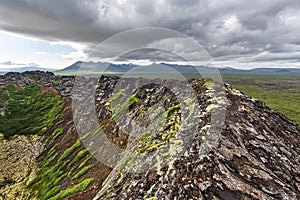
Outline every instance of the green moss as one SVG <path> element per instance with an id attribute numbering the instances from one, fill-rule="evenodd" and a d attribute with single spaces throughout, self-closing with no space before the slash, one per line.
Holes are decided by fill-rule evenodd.
<path id="1" fill-rule="evenodd" d="M 87 164 L 87 163 L 92 157 L 93 156 L 88 156 L 78 167 L 78 169 L 80 169 Z"/>
<path id="2" fill-rule="evenodd" d="M 81 138 L 82 141 L 86 139 L 92 135 L 94 136 L 100 133 L 100 131 L 104 129 L 106 127 L 103 125 L 98 125 L 95 131 L 93 132 L 89 132 L 83 135 Z"/>
<path id="3" fill-rule="evenodd" d="M 119 166 L 119 171 L 122 172 L 124 171 L 122 170 L 124 170 L 126 166 L 131 166 L 135 161 L 139 154 L 140 153 L 136 152 L 134 154 L 129 156 L 125 159 L 124 159 Z"/>
<path id="4" fill-rule="evenodd" d="M 163 141 L 168 142 L 170 141 L 170 139 L 174 138 L 174 137 L 177 132 L 177 130 L 174 131 L 170 130 L 168 131 L 163 134 L 162 133 L 162 137 Z M 173 125 L 176 126 L 176 124 Z"/>
<path id="5" fill-rule="evenodd" d="M 49 151 L 47 155 L 48 157 L 52 156 L 52 154 L 56 152 L 59 146 L 59 144 L 57 144 L 53 146 Z"/>
<path id="6" fill-rule="evenodd" d="M 172 118 L 176 113 L 180 111 L 181 107 L 181 104 L 177 104 L 177 105 L 170 107 L 166 112 L 165 116 L 169 126 L 167 130 L 166 130 L 159 135 L 161 136 L 158 140 L 158 138 L 151 137 L 151 132 L 149 131 L 144 132 L 141 137 L 138 141 L 139 146 L 140 146 L 133 154 L 128 156 L 128 157 L 120 164 L 119 169 L 121 173 L 127 165 L 129 168 L 132 164 L 133 165 L 137 157 L 149 151 L 156 149 L 161 146 L 166 144 L 166 143 L 170 142 L 171 139 L 175 137 L 175 136 L 178 131 L 179 127 L 178 123 L 174 120 L 172 120 Z"/>
<path id="7" fill-rule="evenodd" d="M 82 176 L 88 172 L 93 166 L 94 165 L 90 165 L 88 166 L 87 166 L 83 168 L 76 174 L 72 177 L 72 180 L 80 178 Z"/>
<path id="8" fill-rule="evenodd" d="M 111 121 L 114 121 L 116 117 L 119 117 L 117 116 L 121 115 L 134 104 L 139 102 L 139 100 L 135 95 L 135 94 L 131 96 L 121 105 L 121 106 L 116 109 L 112 117 L 111 116 Z"/>
<path id="9" fill-rule="evenodd" d="M 4 103 L 10 99 L 9 95 L 5 92 L 0 90 L 0 97 Z"/>
<path id="10" fill-rule="evenodd" d="M 171 107 L 170 106 L 166 112 L 166 118 L 169 119 L 175 114 L 175 112 L 179 111 L 181 108 L 181 104 L 177 104 L 177 105 Z"/>
<path id="11" fill-rule="evenodd" d="M 74 166 L 68 171 L 67 176 L 68 177 L 70 177 L 74 172 L 77 168 L 76 164 L 75 166 Z"/>
<path id="12" fill-rule="evenodd" d="M 59 156 L 59 152 L 57 152 L 58 144 L 52 147 L 46 157 L 42 158 L 40 163 L 38 172 L 36 178 L 31 181 L 27 186 L 27 189 L 29 189 L 31 194 L 30 198 L 35 197 L 39 199 L 47 199 L 52 198 L 56 199 L 57 195 L 66 194 L 61 191 L 60 192 L 61 182 L 68 177 L 71 173 L 64 173 L 68 169 L 71 164 L 70 160 L 65 159 L 68 157 L 81 145 L 81 141 L 82 140 L 78 139 L 75 144 L 74 144 L 65 151 L 63 153 L 60 157 Z M 75 157 L 72 161 L 72 164 L 77 162 L 87 154 L 87 150 L 81 150 Z M 59 157 L 60 158 L 50 167 L 49 165 L 52 161 Z M 73 170 L 74 172 L 77 166 Z"/>
<path id="13" fill-rule="evenodd" d="M 41 164 L 41 167 L 38 172 L 36 178 L 31 181 L 27 186 L 27 188 L 31 190 L 31 197 L 36 197 L 43 198 L 53 187 L 57 187 L 61 181 L 65 178 L 67 174 L 65 174 L 63 170 L 70 161 L 68 160 L 64 162 L 59 161 L 56 164 L 49 168 L 46 163 L 49 162 L 47 159 Z"/>
<path id="14" fill-rule="evenodd" d="M 59 136 L 63 134 L 63 128 L 58 128 L 52 133 L 52 137 L 53 137 L 51 141 L 52 142 L 54 142 Z"/>
<path id="15" fill-rule="evenodd" d="M 124 160 L 119 166 L 119 171 L 122 172 L 125 168 L 127 165 L 128 167 L 133 165 L 137 157 L 142 154 L 148 151 L 150 151 L 162 145 L 166 144 L 166 142 L 164 141 L 161 142 L 152 138 L 152 139 L 147 142 L 144 146 L 140 148 L 135 152 L 131 155 L 130 155 L 125 159 Z"/>
<path id="16" fill-rule="evenodd" d="M 58 185 L 63 179 L 67 177 L 67 175 L 65 172 L 63 175 L 58 178 L 54 181 L 53 185 Z"/>
<path id="17" fill-rule="evenodd" d="M 12 85 L 9 85 L 3 89 L 0 89 L 0 93 L 2 101 L 5 97 L 5 102 L 6 109 L 4 115 L 0 117 L 0 132 L 4 132 L 7 137 L 17 134 L 22 134 L 26 135 L 31 134 L 42 134 L 51 126 L 55 123 L 57 125 L 63 123 L 61 111 L 64 106 L 62 98 L 51 93 L 40 93 L 40 85 L 35 85 L 27 86 L 23 89 L 16 88 Z M 48 152 L 47 155 L 38 159 L 39 167 L 36 177 L 26 186 L 26 189 L 30 195 L 28 198 L 31 199 L 35 198 L 44 200 L 53 199 L 61 199 L 84 189 L 92 182 L 92 179 L 86 180 L 62 191 L 62 182 L 68 178 L 68 173 L 66 173 L 70 166 L 76 163 L 87 155 L 88 150 L 83 150 L 78 153 L 71 162 L 68 158 L 81 145 L 81 140 L 79 139 L 74 144 L 62 153 L 59 150 L 59 144 L 54 145 Z M 63 134 L 64 131 L 61 127 L 54 130 L 51 136 L 43 143 L 47 146 L 51 142 L 53 142 Z"/>
<path id="18" fill-rule="evenodd" d="M 42 164 L 42 167 L 46 167 L 54 160 L 58 157 L 59 153 L 57 152 L 52 156 L 47 156 L 47 160 L 46 158 L 45 160 Z"/>
<path id="19" fill-rule="evenodd" d="M 149 151 L 165 143 L 163 142 L 159 142 L 156 140 L 152 140 L 152 141 L 143 147 L 139 148 L 137 151 L 139 154 L 144 153 L 147 151 Z"/>
<path id="20" fill-rule="evenodd" d="M 83 141 L 89 137 L 92 133 L 93 132 L 89 132 L 85 134 L 81 137 L 82 142 Z"/>
<path id="21" fill-rule="evenodd" d="M 80 164 L 79 166 L 75 165 L 71 168 L 71 171 L 70 169 L 67 176 L 69 177 L 73 174 L 76 169 L 80 169 L 79 170 L 85 166 L 92 157 L 91 155 L 89 156 L 81 163 Z"/>
<path id="22" fill-rule="evenodd" d="M 37 84 L 31 85 L 27 85 L 24 89 L 16 88 L 14 85 L 10 84 L 0 90 L 1 91 L 1 98 L 5 100 L 5 111 L 4 115 L 0 115 L 0 132 L 2 132 L 6 138 L 18 134 L 24 135 L 37 134 L 43 134 L 47 129 L 47 127 L 51 126 L 58 116 L 64 106 L 62 98 L 59 96 L 55 96 L 51 93 L 47 92 L 43 93 L 40 93 L 40 86 Z"/>
<path id="23" fill-rule="evenodd" d="M 42 200 L 48 200 L 49 198 L 54 196 L 60 192 L 61 188 L 60 186 L 56 186 L 54 187 L 47 192 L 41 199 Z"/>
<path id="24" fill-rule="evenodd" d="M 74 152 L 81 144 L 81 139 L 78 139 L 75 144 L 74 144 L 69 148 L 65 151 L 59 159 L 59 161 L 62 161 L 63 160 Z"/>
<path id="25" fill-rule="evenodd" d="M 81 159 L 88 154 L 89 150 L 88 149 L 84 149 L 84 150 L 79 151 L 72 161 L 68 166 L 69 168 L 72 164 L 76 163 Z"/>
<path id="26" fill-rule="evenodd" d="M 58 121 L 55 125 L 57 126 L 63 123 L 64 121 L 65 120 L 62 120 Z"/>
<path id="27" fill-rule="evenodd" d="M 66 189 L 62 191 L 56 195 L 51 198 L 48 199 L 50 200 L 61 200 L 66 197 L 70 196 L 77 193 L 78 192 L 85 190 L 94 180 L 93 178 L 89 178 L 91 179 L 86 179 L 77 184 Z"/>
<path id="28" fill-rule="evenodd" d="M 146 138 L 150 136 L 151 136 L 151 132 L 150 131 L 146 131 L 142 134 L 141 138 Z"/>
<path id="29" fill-rule="evenodd" d="M 99 134 L 101 130 L 104 130 L 105 126 L 103 125 L 99 125 L 96 130 L 93 134 L 94 135 L 95 135 Z"/>
<path id="30" fill-rule="evenodd" d="M 111 108 L 112 108 L 117 105 L 118 102 L 121 98 L 124 92 L 124 90 L 122 90 L 120 91 L 114 95 L 111 99 L 110 109 Z"/>

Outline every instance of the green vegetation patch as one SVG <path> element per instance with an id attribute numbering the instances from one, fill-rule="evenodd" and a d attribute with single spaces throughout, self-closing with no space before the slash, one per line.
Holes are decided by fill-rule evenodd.
<path id="1" fill-rule="evenodd" d="M 168 121 L 175 113 L 176 112 L 178 112 L 181 108 L 181 104 L 178 104 L 169 108 L 168 109 L 166 112 L 166 117 Z"/>
<path id="2" fill-rule="evenodd" d="M 138 141 L 139 148 L 134 152 L 123 160 L 119 166 L 119 171 L 122 172 L 125 168 L 133 165 L 138 157 L 142 154 L 149 152 L 158 148 L 161 146 L 165 145 L 166 143 L 170 142 L 171 139 L 175 137 L 175 136 L 178 131 L 178 124 L 174 119 L 176 115 L 177 117 L 179 113 L 181 108 L 181 104 L 178 104 L 168 108 L 165 114 L 168 129 L 167 129 L 160 133 L 160 138 L 155 137 L 151 136 L 151 132 L 149 131 L 145 131 L 142 135 L 140 139 Z"/>
<path id="3" fill-rule="evenodd" d="M 72 180 L 80 178 L 82 176 L 88 172 L 93 166 L 94 165 L 90 165 L 88 166 L 87 166 L 83 168 L 76 174 L 72 177 Z"/>
<path id="4" fill-rule="evenodd" d="M 55 141 L 59 136 L 63 134 L 63 128 L 58 128 L 53 132 L 52 136 L 53 135 L 52 141 Z"/>
<path id="5" fill-rule="evenodd" d="M 64 178 L 66 177 L 66 175 L 63 170 L 66 165 L 67 165 L 69 161 L 63 162 L 59 161 L 54 165 L 50 167 L 47 167 L 47 163 L 48 161 L 46 158 L 42 163 L 40 168 L 35 179 L 34 179 L 29 183 L 27 187 L 32 190 L 31 195 L 31 197 L 39 197 L 41 200 L 47 194 L 48 198 L 50 194 L 56 195 L 53 188 L 59 186 L 60 181 Z"/>
<path id="6" fill-rule="evenodd" d="M 60 144 L 57 144 L 53 146 L 49 151 L 47 155 L 48 157 L 52 156 L 55 152 L 57 152 L 59 145 Z"/>
<path id="7" fill-rule="evenodd" d="M 81 144 L 81 140 L 79 138 L 74 144 L 62 153 L 58 152 L 59 144 L 54 145 L 48 152 L 47 156 L 40 160 L 39 169 L 35 178 L 27 185 L 27 189 L 30 190 L 30 199 L 35 197 L 42 200 L 55 199 L 62 199 L 68 196 L 73 195 L 87 188 L 89 184 L 93 181 L 93 179 L 79 180 L 79 178 L 88 172 L 94 165 L 85 166 L 90 157 L 84 160 L 80 165 L 83 168 L 71 179 L 70 178 L 71 174 L 77 169 L 81 169 L 78 166 L 80 162 L 78 162 L 88 154 L 88 150 L 87 149 L 79 151 L 72 161 L 70 161 L 70 157 Z M 77 179 L 70 187 L 63 190 L 62 181 L 66 180 L 68 179 L 73 180 Z M 57 160 L 52 164 L 50 164 L 53 160 Z M 74 165 L 70 170 L 70 168 L 74 163 Z M 59 131 L 53 131 L 57 133 Z"/>
<path id="8" fill-rule="evenodd" d="M 120 91 L 113 96 L 112 95 L 111 102 L 110 108 L 112 108 L 117 105 L 122 96 L 124 92 L 124 90 L 122 90 Z"/>
<path id="9" fill-rule="evenodd" d="M 59 159 L 59 161 L 62 161 L 63 160 L 73 153 L 81 144 L 81 139 L 78 139 L 75 144 L 74 144 L 69 148 L 65 151 Z"/>
<path id="10" fill-rule="evenodd" d="M 223 75 L 224 81 L 228 82 L 235 88 L 241 91 L 247 95 L 255 98 L 266 103 L 266 105 L 273 109 L 283 113 L 296 122 L 300 125 L 300 81 L 299 83 L 300 77 L 299 75 L 256 75 L 254 74 L 244 75 L 238 74 L 240 75 Z"/>
<path id="11" fill-rule="evenodd" d="M 93 178 L 89 178 L 91 179 L 87 179 L 83 180 L 79 183 L 66 189 L 62 191 L 56 195 L 48 199 L 51 200 L 60 200 L 66 197 L 70 196 L 86 189 L 94 180 Z"/>
<path id="12" fill-rule="evenodd" d="M 264 102 L 270 107 L 285 114 L 290 118 L 297 122 L 299 125 L 300 123 L 300 92 L 299 94 L 291 93 L 287 91 L 277 91 L 265 89 L 257 86 L 246 86 L 240 85 L 242 86 L 236 86 L 236 88 L 240 90 L 246 94 L 246 95 L 251 96 Z"/>
<path id="13" fill-rule="evenodd" d="M 2 132 L 6 138 L 18 134 L 24 135 L 39 134 L 43 134 L 47 129 L 47 127 L 51 126 L 55 120 L 56 120 L 60 117 L 59 113 L 60 113 L 64 106 L 63 99 L 59 96 L 54 96 L 51 92 L 40 93 L 40 86 L 37 84 L 31 85 L 27 85 L 24 89 L 15 87 L 13 84 L 10 84 L 0 90 L 0 96 L 5 106 L 5 113 L 2 115 L 0 115 L 0 132 Z"/>
<path id="14" fill-rule="evenodd" d="M 78 167 L 78 169 L 80 169 L 87 164 L 87 163 L 92 157 L 93 156 L 88 156 Z"/>
<path id="15" fill-rule="evenodd" d="M 117 116 L 121 115 L 134 104 L 139 102 L 139 100 L 134 93 L 133 95 L 128 98 L 123 104 L 116 109 L 111 119 L 112 122 Z"/>
<path id="16" fill-rule="evenodd" d="M 78 154 L 77 154 L 69 165 L 70 166 L 75 163 L 76 163 L 84 157 L 89 153 L 89 150 L 87 149 L 86 149 L 79 151 Z"/>
<path id="17" fill-rule="evenodd" d="M 61 188 L 60 186 L 56 186 L 54 187 L 47 192 L 44 197 L 40 198 L 43 199 L 48 200 L 49 198 L 54 196 L 60 192 Z"/>

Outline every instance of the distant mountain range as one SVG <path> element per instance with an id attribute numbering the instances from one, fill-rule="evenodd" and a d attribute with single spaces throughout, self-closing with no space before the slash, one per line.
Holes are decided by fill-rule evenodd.
<path id="1" fill-rule="evenodd" d="M 300 74 L 300 68 L 258 68 L 246 70 L 237 69 L 228 67 L 224 68 L 219 68 L 220 72 L 224 74 L 292 74 Z"/>
<path id="2" fill-rule="evenodd" d="M 107 72 L 123 73 L 128 71 L 134 68 L 137 65 L 129 64 L 114 64 L 103 62 L 96 62 L 98 63 L 92 62 L 85 62 L 79 61 L 75 63 L 61 70 L 59 70 L 55 71 L 59 73 L 64 72 L 76 72 L 80 70 L 82 72 Z"/>
<path id="3" fill-rule="evenodd" d="M 61 70 L 54 71 L 57 73 L 63 74 L 64 73 L 68 74 L 72 72 L 76 72 L 79 71 L 83 73 L 95 73 L 100 72 L 98 73 L 117 74 L 122 74 L 127 72 L 131 70 L 134 70 L 137 65 L 131 64 L 113 64 L 102 62 L 94 63 L 96 62 L 85 62 L 79 61 Z M 300 68 L 258 68 L 246 70 L 232 68 L 230 67 L 221 67 L 217 69 L 219 69 L 220 73 L 225 74 L 279 74 L 277 75 L 284 74 L 290 75 L 299 74 L 300 76 Z M 160 74 L 169 72 L 171 68 L 177 71 L 182 74 L 194 74 L 199 72 L 193 66 L 189 65 L 177 65 L 165 63 L 158 64 L 152 63 L 154 64 L 139 67 L 135 72 L 136 73 L 141 72 L 139 73 L 147 72 L 156 73 Z M 206 66 L 199 67 L 200 70 L 209 71 L 212 69 Z"/>
<path id="4" fill-rule="evenodd" d="M 182 74 L 198 74 L 198 71 L 193 66 L 189 65 L 180 65 L 164 63 L 158 64 L 154 63 L 150 65 L 137 67 L 139 65 L 129 64 L 113 64 L 105 62 L 88 62 L 78 61 L 63 69 L 59 70 L 44 68 L 36 66 L 32 66 L 16 68 L 0 68 L 0 75 L 8 72 L 12 72 L 39 71 L 51 71 L 57 74 L 76 74 L 78 71 L 82 73 L 90 73 L 119 74 L 123 74 L 129 71 L 137 74 L 141 73 L 162 74 L 166 74 L 170 73 L 170 68 L 175 70 Z M 282 74 L 291 75 L 300 75 L 300 68 L 258 68 L 246 70 L 232 68 L 230 67 L 220 67 L 219 70 L 221 74 L 263 74 L 284 75 Z M 209 72 L 212 68 L 205 66 L 198 67 L 201 71 L 205 71 Z"/>

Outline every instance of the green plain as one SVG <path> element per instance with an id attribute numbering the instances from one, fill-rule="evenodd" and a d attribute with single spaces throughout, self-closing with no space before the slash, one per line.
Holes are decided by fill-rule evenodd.
<path id="1" fill-rule="evenodd" d="M 266 105 L 275 110 L 283 113 L 291 119 L 295 121 L 299 126 L 300 122 L 300 75 L 261 75 L 253 74 L 249 75 L 235 74 L 228 74 L 222 75 L 223 81 L 229 83 L 235 88 L 241 91 L 248 96 L 251 96 L 266 103 Z"/>

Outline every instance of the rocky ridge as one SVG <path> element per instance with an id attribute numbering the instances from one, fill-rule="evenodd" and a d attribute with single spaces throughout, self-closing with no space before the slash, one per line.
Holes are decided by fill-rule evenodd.
<path id="1" fill-rule="evenodd" d="M 81 141 L 66 158 L 58 173 L 61 180 L 44 193 L 36 196 L 42 198 L 46 195 L 50 198 L 55 199 L 63 195 L 65 199 L 249 199 L 300 199 L 300 162 L 299 158 L 300 146 L 300 127 L 282 114 L 270 109 L 261 102 L 246 96 L 227 85 L 213 84 L 203 80 L 191 80 L 187 83 L 193 88 L 195 98 L 179 100 L 178 95 L 181 91 L 182 82 L 157 80 L 156 84 L 147 84 L 140 87 L 144 80 L 136 79 L 121 80 L 115 77 L 102 77 L 98 80 L 84 79 L 77 88 L 81 95 L 72 96 L 72 89 L 74 85 L 75 77 L 57 76 L 51 73 L 34 72 L 10 73 L 0 77 L 0 87 L 12 82 L 21 87 L 27 84 L 39 83 L 45 87 L 57 89 L 64 98 L 66 103 L 62 118 L 45 133 L 43 141 L 44 150 L 39 156 L 39 167 L 46 166 L 45 170 L 51 169 L 61 163 L 64 152 L 70 150 L 79 138 L 77 134 L 81 136 Z M 99 132 L 100 128 L 108 140 L 126 154 L 111 154 L 111 163 L 101 157 L 106 154 L 101 143 L 93 142 L 99 140 Z M 79 190 L 75 193 L 65 194 L 68 188 L 90 178 L 94 178 L 92 182 L 83 189 Z M 84 163 L 86 167 L 93 166 L 78 180 L 73 178 L 81 170 L 75 170 Z M 90 114 L 94 112 L 97 116 L 98 131 L 94 130 Z M 218 116 L 214 117 L 213 113 L 225 113 L 223 122 Z M 78 159 L 74 159 L 85 151 L 87 146 L 90 151 Z M 71 106 L 76 106 L 76 102 L 80 105 L 73 115 Z M 95 107 L 82 103 L 92 101 L 96 103 Z M 172 90 L 165 87 L 168 83 L 172 85 Z M 63 130 L 59 135 L 55 135 L 56 130 Z M 94 94 L 90 99 L 86 98 L 90 94 Z M 80 119 L 83 123 L 76 120 L 76 116 Z M 65 172 L 69 176 L 62 176 Z M 115 163 L 111 166 L 104 165 Z M 195 107 L 191 105 L 200 105 Z M 86 131 L 90 129 L 95 131 Z"/>
<path id="2" fill-rule="evenodd" d="M 38 83 L 45 87 L 54 87 L 60 91 L 60 95 L 65 96 L 71 96 L 72 87 L 74 83 L 75 77 L 73 76 L 55 76 L 55 74 L 51 72 L 36 71 L 32 71 L 30 72 L 25 72 L 21 73 L 15 72 L 10 72 L 3 75 L 0 75 L 0 87 L 5 85 L 11 83 L 15 84 L 21 87 L 23 87 L 26 85 Z"/>
<path id="3" fill-rule="evenodd" d="M 245 96 L 227 85 L 225 87 L 227 108 L 225 125 L 222 130 L 218 144 L 209 149 L 202 150 L 208 137 L 215 134 L 211 129 L 211 121 L 207 121 L 212 105 L 223 104 L 220 100 L 216 102 L 212 101 L 207 96 L 207 88 L 197 93 L 198 100 L 204 108 L 198 113 L 200 118 L 198 127 L 193 133 L 192 142 L 189 148 L 180 156 L 163 166 L 158 168 L 137 173 L 114 171 L 110 176 L 105 189 L 101 191 L 95 199 L 299 199 L 300 186 L 299 181 L 300 164 L 299 155 L 300 150 L 299 139 L 300 128 L 296 124 L 288 119 L 282 114 L 268 108 L 261 102 Z M 140 167 L 148 163 L 145 158 L 135 165 Z M 156 158 L 162 155 L 158 155 L 150 158 Z M 160 147 L 152 151 L 159 151 Z M 133 163 L 128 167 L 134 167 Z"/>

